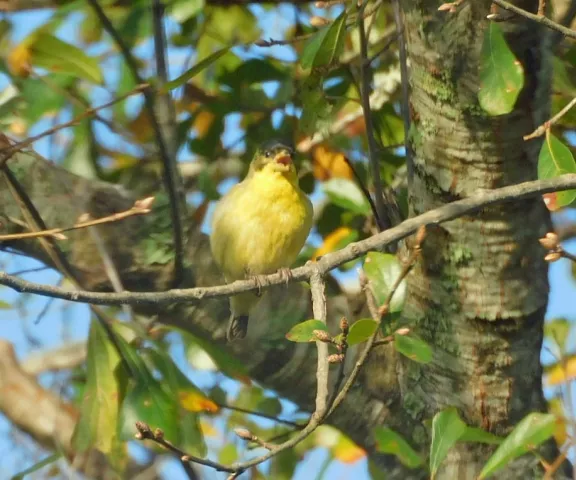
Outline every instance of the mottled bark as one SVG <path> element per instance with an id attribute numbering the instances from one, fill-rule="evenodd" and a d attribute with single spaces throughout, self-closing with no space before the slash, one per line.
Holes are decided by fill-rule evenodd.
<path id="1" fill-rule="evenodd" d="M 542 328 L 548 295 L 547 268 L 538 240 L 549 228 L 549 216 L 540 198 L 494 208 L 441 225 L 429 232 L 421 260 L 410 276 L 405 318 L 434 348 L 434 361 L 425 366 L 403 361 L 400 378 L 403 404 L 415 422 L 410 434 L 417 443 L 426 444 L 428 435 L 419 422 L 448 406 L 457 406 L 467 423 L 503 436 L 527 413 L 546 409 L 542 392 L 539 354 L 542 340 Z M 415 166 L 414 188 L 411 194 L 413 212 L 417 214 L 454 200 L 470 196 L 481 189 L 491 189 L 536 178 L 536 167 L 540 141 L 523 142 L 522 137 L 547 119 L 550 88 L 547 42 L 548 32 L 542 27 L 521 19 L 501 25 L 509 43 L 525 70 L 525 86 L 512 113 L 490 118 L 478 105 L 480 52 L 490 1 L 465 2 L 455 15 L 437 12 L 437 1 L 403 1 L 410 68 L 412 130 L 411 135 Z M 476 444 L 459 443 L 451 452 L 437 478 L 475 479 L 492 449 Z M 534 478 L 537 461 L 532 455 L 502 474 L 502 478 Z M 523 1 L 515 4 L 535 12 L 538 1 Z"/>

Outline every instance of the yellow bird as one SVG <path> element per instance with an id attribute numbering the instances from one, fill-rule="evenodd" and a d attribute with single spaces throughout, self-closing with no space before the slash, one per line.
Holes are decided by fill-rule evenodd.
<path id="1" fill-rule="evenodd" d="M 299 186 L 297 174 L 293 161 L 293 153 L 290 148 L 279 143 L 270 143 L 255 153 L 246 178 L 230 190 L 219 202 L 213 215 L 210 239 L 212 253 L 227 282 L 283 271 L 292 265 L 308 237 L 313 221 L 313 211 L 311 202 Z M 228 341 L 246 337 L 249 315 L 259 300 L 259 295 L 251 291 L 230 297 L 231 317 L 227 335 Z"/>

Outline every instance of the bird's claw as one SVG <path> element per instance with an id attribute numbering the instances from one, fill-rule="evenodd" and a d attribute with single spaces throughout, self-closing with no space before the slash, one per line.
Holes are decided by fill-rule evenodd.
<path id="1" fill-rule="evenodd" d="M 251 278 L 257 288 L 255 295 L 259 297 L 262 296 L 263 276 L 259 275 L 253 275 L 249 277 Z"/>
<path id="2" fill-rule="evenodd" d="M 278 272 L 286 285 L 288 285 L 293 278 L 292 272 L 289 268 L 285 267 L 283 267 L 278 270 Z"/>

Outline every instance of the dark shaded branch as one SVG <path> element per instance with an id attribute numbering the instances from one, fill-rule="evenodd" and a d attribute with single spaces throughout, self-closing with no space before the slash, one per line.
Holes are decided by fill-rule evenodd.
<path id="1" fill-rule="evenodd" d="M 175 152 L 170 151 L 155 109 L 156 96 L 151 87 L 143 90 L 145 104 L 155 136 L 158 152 L 164 166 L 163 179 L 165 187 L 169 197 L 175 255 L 174 276 L 174 284 L 178 285 L 182 280 L 184 267 L 184 233 L 183 220 L 185 213 L 185 202 L 184 191 L 176 163 Z M 118 47 L 136 83 L 143 84 L 136 60 L 112 23 L 105 13 L 97 0 L 88 0 L 103 27 L 112 38 Z"/>
<path id="2" fill-rule="evenodd" d="M 562 25 L 551 20 L 546 17 L 531 13 L 512 4 L 504 0 L 492 0 L 494 4 L 498 5 L 505 10 L 509 11 L 535 22 L 545 26 L 560 33 L 566 37 L 573 39 L 576 39 L 576 31 Z"/>

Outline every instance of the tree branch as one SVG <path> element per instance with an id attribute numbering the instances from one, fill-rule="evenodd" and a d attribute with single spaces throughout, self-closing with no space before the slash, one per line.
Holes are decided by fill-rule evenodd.
<path id="1" fill-rule="evenodd" d="M 155 136 L 159 155 L 164 167 L 164 184 L 170 200 L 170 207 L 174 246 L 174 285 L 178 285 L 182 279 L 184 271 L 184 233 L 183 220 L 186 206 L 183 187 L 178 171 L 175 153 L 170 151 L 155 109 L 156 98 L 154 92 L 151 88 L 145 88 L 143 92 L 145 100 L 145 104 Z M 88 0 L 103 27 L 112 38 L 120 50 L 125 61 L 137 84 L 143 84 L 136 61 L 129 49 L 99 4 L 98 0 Z"/>
<path id="2" fill-rule="evenodd" d="M 318 262 L 296 268 L 291 271 L 292 281 L 308 280 L 317 271 L 324 274 L 345 263 L 358 258 L 372 250 L 379 250 L 391 243 L 399 241 L 415 232 L 422 226 L 437 224 L 458 218 L 488 206 L 515 201 L 541 194 L 567 190 L 576 188 L 576 174 L 567 174 L 552 179 L 532 181 L 493 190 L 486 190 L 470 198 L 459 200 L 406 220 L 397 226 L 361 241 L 352 243 L 340 250 L 323 256 Z M 179 302 L 197 302 L 204 299 L 228 296 L 257 289 L 258 287 L 253 280 L 242 280 L 219 286 L 182 289 L 174 289 L 162 292 L 128 292 L 104 293 L 81 290 L 73 291 L 26 281 L 9 275 L 0 270 L 0 283 L 17 291 L 32 293 L 78 302 L 105 305 L 131 304 L 135 305 L 150 304 L 163 305 Z M 260 277 L 261 288 L 285 283 L 285 276 L 279 273 Z"/>
<path id="3" fill-rule="evenodd" d="M 576 39 L 576 31 L 562 25 L 551 20 L 546 17 L 531 13 L 512 4 L 504 0 L 492 0 L 493 3 L 508 11 L 545 26 L 560 33 L 566 37 L 573 39 Z"/>
<path id="4" fill-rule="evenodd" d="M 371 170 L 376 204 L 375 219 L 380 231 L 384 230 L 383 220 L 386 214 L 386 207 L 384 204 L 383 186 L 380 174 L 380 165 L 375 138 L 370 103 L 370 79 L 371 69 L 368 60 L 368 44 L 363 13 L 369 0 L 365 0 L 361 6 L 358 17 L 358 26 L 360 42 L 361 58 L 360 77 L 361 75 L 361 86 L 360 90 L 362 107 L 366 129 L 369 157 L 369 162 Z"/>

